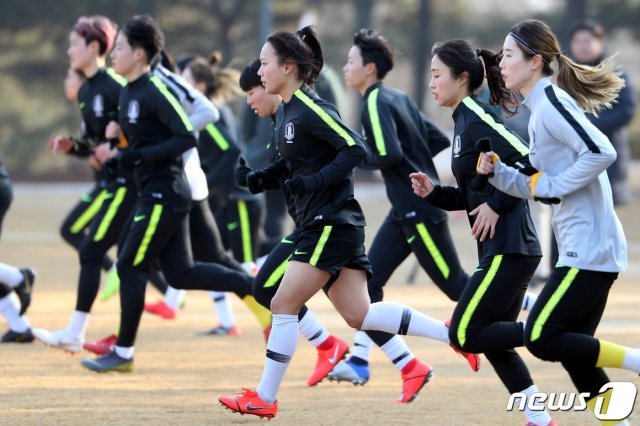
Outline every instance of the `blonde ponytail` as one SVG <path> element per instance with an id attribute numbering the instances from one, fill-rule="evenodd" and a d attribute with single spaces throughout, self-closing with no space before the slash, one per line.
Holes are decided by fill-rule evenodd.
<path id="1" fill-rule="evenodd" d="M 579 64 L 575 62 L 566 56 L 561 54 L 557 58 L 559 66 L 558 67 L 557 84 L 571 95 L 582 109 L 586 112 L 594 114 L 604 108 L 610 108 L 616 101 L 620 90 L 624 87 L 625 83 L 616 69 L 613 56 L 607 58 L 595 67 Z"/>

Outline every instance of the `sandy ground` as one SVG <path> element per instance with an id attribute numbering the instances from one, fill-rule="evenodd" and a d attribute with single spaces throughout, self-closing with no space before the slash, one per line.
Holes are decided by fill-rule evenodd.
<path id="1" fill-rule="evenodd" d="M 81 424 L 234 424 L 259 422 L 257 418 L 230 414 L 217 404 L 217 396 L 235 393 L 242 387 L 256 387 L 261 374 L 265 347 L 258 325 L 238 299 L 234 300 L 235 312 L 243 332 L 242 337 L 197 337 L 197 332 L 215 325 L 212 302 L 205 292 L 191 292 L 176 321 L 167 321 L 148 315 L 144 315 L 138 341 L 135 373 L 97 375 L 80 368 L 80 360 L 89 354 L 68 355 L 36 343 L 29 345 L 2 345 L 0 352 L 0 425 Z M 401 405 L 393 401 L 400 391 L 400 375 L 378 349 L 372 353 L 372 380 L 364 387 L 324 382 L 314 388 L 308 388 L 305 383 L 315 361 L 315 351 L 308 343 L 301 341 L 280 393 L 280 415 L 273 421 L 282 424 L 350 424 L 507 425 L 522 424 L 523 416 L 505 411 L 508 396 L 488 362 L 479 373 L 472 373 L 465 362 L 444 345 L 425 339 L 409 337 L 407 341 L 418 357 L 432 364 L 437 374 L 413 404 Z M 64 328 L 74 306 L 78 257 L 58 236 L 57 226 L 87 185 L 19 185 L 15 187 L 16 199 L 5 221 L 0 249 L 0 260 L 10 264 L 34 266 L 39 272 L 35 297 L 28 316 L 35 327 Z M 630 269 L 614 284 L 598 336 L 633 347 L 640 347 L 640 292 L 637 288 L 640 274 L 640 201 L 618 210 L 629 241 Z M 446 319 L 454 307 L 422 271 L 413 285 L 407 285 L 407 274 L 412 264 L 410 259 L 397 271 L 386 289 L 387 300 L 403 301 L 435 317 Z M 570 392 L 574 387 L 559 365 L 539 361 L 520 349 L 540 389 L 550 392 Z M 381 184 L 362 184 L 357 191 L 367 214 L 369 242 L 389 208 Z M 118 321 L 119 303 L 117 298 L 105 303 L 96 302 L 88 335 L 90 340 L 112 333 Z M 468 270 L 475 268 L 475 246 L 469 236 L 468 224 L 462 214 L 453 215 L 450 224 L 464 267 Z M 340 337 L 352 342 L 352 332 L 338 316 L 324 296 L 318 295 L 309 303 L 324 325 Z M 597 424 L 593 415 L 583 412 L 568 412 L 555 415 L 561 425 Z M 640 382 L 637 376 L 625 371 L 610 370 L 611 380 Z M 146 298 L 151 301 L 159 296 L 151 287 Z M 638 423 L 637 408 L 630 420 Z"/>

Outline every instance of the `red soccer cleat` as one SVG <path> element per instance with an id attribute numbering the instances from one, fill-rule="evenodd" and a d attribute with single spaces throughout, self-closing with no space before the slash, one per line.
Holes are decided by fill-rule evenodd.
<path id="1" fill-rule="evenodd" d="M 163 301 L 159 301 L 155 303 L 145 303 L 144 310 L 148 312 L 159 316 L 164 319 L 168 319 L 170 320 L 175 319 L 176 315 L 176 310 L 170 307 Z"/>
<path id="2" fill-rule="evenodd" d="M 418 396 L 419 392 L 425 384 L 427 384 L 434 375 L 434 373 L 431 366 L 415 358 L 402 369 L 402 379 L 403 383 L 402 388 L 402 392 L 396 401 L 402 403 L 410 403 Z"/>
<path id="3" fill-rule="evenodd" d="M 264 418 L 270 419 L 276 416 L 278 408 L 278 402 L 270 403 L 264 402 L 259 396 L 255 390 L 245 388 L 236 396 L 232 397 L 222 396 L 218 398 L 219 403 L 225 408 L 243 415 L 246 414 L 255 415 Z"/>
<path id="4" fill-rule="evenodd" d="M 327 340 L 317 347 L 318 353 L 318 357 L 316 365 L 312 373 L 307 382 L 307 386 L 314 386 L 323 380 L 340 361 L 345 358 L 349 351 L 349 347 L 346 342 L 334 336 L 330 336 Z"/>
<path id="5" fill-rule="evenodd" d="M 481 359 L 479 354 L 475 354 L 469 353 L 462 351 L 450 343 L 450 347 L 457 353 L 466 359 L 469 364 L 471 368 L 474 372 L 478 372 L 480 368 L 480 363 Z M 448 329 L 450 326 L 451 320 L 446 320 L 445 325 Z"/>
<path id="6" fill-rule="evenodd" d="M 99 340 L 92 342 L 88 342 L 83 345 L 84 349 L 97 355 L 105 355 L 112 351 L 117 341 L 117 336 L 114 334 Z"/>

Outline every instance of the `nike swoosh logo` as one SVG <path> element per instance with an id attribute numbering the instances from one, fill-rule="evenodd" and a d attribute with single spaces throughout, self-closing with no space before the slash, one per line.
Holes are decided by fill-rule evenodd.
<path id="1" fill-rule="evenodd" d="M 146 215 L 138 215 L 134 217 L 134 222 L 138 222 L 146 218 Z"/>
<path id="2" fill-rule="evenodd" d="M 337 361 L 337 357 L 339 349 L 339 346 L 336 346 L 333 356 L 333 357 L 328 360 L 331 364 L 333 364 Z"/>
<path id="3" fill-rule="evenodd" d="M 416 236 L 414 235 L 412 236 L 411 237 L 407 239 L 407 243 L 410 244 L 415 240 Z"/>
<path id="4" fill-rule="evenodd" d="M 294 242 L 285 238 L 284 237 L 281 241 L 282 243 L 289 244 L 293 244 Z"/>
<path id="5" fill-rule="evenodd" d="M 306 252 L 302 252 L 297 250 L 293 253 L 296 255 L 305 255 L 308 253 Z"/>
<path id="6" fill-rule="evenodd" d="M 268 409 L 271 407 L 254 407 L 249 404 L 251 403 L 249 403 L 244 407 L 249 411 L 254 411 Z"/>
<path id="7" fill-rule="evenodd" d="M 234 222 L 227 224 L 227 229 L 230 231 L 232 231 L 238 228 L 239 226 L 239 222 Z"/>

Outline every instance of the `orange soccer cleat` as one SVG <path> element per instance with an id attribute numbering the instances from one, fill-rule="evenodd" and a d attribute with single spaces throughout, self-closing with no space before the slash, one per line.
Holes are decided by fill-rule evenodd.
<path id="1" fill-rule="evenodd" d="M 261 399 L 255 390 L 245 388 L 237 395 L 232 397 L 222 396 L 218 398 L 219 403 L 225 408 L 243 415 L 246 414 L 254 415 L 271 420 L 277 414 L 278 406 L 278 402 L 267 403 Z"/>
<path id="2" fill-rule="evenodd" d="M 415 358 L 402 369 L 402 379 L 403 383 L 401 396 L 397 398 L 397 402 L 404 403 L 411 403 L 418 395 L 423 386 L 429 382 L 434 375 L 434 373 L 431 366 Z"/>
<path id="3" fill-rule="evenodd" d="M 346 342 L 334 336 L 329 336 L 326 341 L 317 347 L 318 353 L 318 358 L 314 369 L 307 382 L 307 386 L 314 386 L 323 380 L 342 359 L 346 356 L 349 351 L 349 347 Z"/>
<path id="4" fill-rule="evenodd" d="M 148 312 L 159 316 L 164 319 L 168 319 L 170 320 L 175 319 L 176 315 L 176 310 L 170 307 L 163 301 L 159 301 L 155 303 L 145 303 L 144 310 Z"/>
<path id="5" fill-rule="evenodd" d="M 478 372 L 480 368 L 480 361 L 481 359 L 479 354 L 474 354 L 465 352 L 459 349 L 450 343 L 450 347 L 457 353 L 467 360 L 471 368 L 474 372 Z M 448 329 L 450 326 L 451 320 L 446 320 L 445 325 Z"/>

